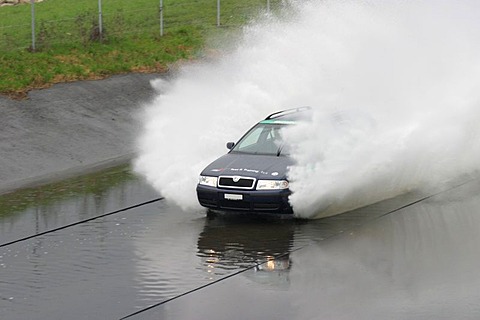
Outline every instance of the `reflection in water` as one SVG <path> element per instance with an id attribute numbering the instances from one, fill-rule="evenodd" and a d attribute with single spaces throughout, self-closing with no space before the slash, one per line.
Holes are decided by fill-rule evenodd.
<path id="1" fill-rule="evenodd" d="M 253 218 L 204 218 L 203 212 L 184 212 L 161 201 L 5 247 L 0 250 L 0 301 L 1 317 L 8 319 L 118 318 L 140 309 L 178 296 L 239 272 L 240 274 L 166 304 L 168 308 L 153 308 L 154 319 L 223 319 L 232 317 L 232 310 L 241 310 L 235 318 L 244 319 L 266 314 L 272 319 L 286 318 L 369 319 L 441 318 L 442 314 L 455 319 L 455 312 L 469 318 L 479 314 L 478 269 L 480 262 L 480 214 L 479 183 L 471 183 L 448 193 L 448 198 L 438 196 L 388 215 L 383 215 L 419 199 L 421 195 L 411 194 L 340 215 L 317 221 L 266 221 Z M 122 205 L 122 201 L 141 203 L 141 198 L 151 199 L 150 189 L 133 180 L 99 193 L 88 193 L 50 203 L 42 203 L 14 214 L 3 216 L 1 235 L 17 235 L 23 232 L 62 224 L 82 216 Z M 11 217 L 17 217 L 14 231 L 4 233 Z M 140 319 L 149 319 L 145 313 Z"/>
<path id="2" fill-rule="evenodd" d="M 260 274 L 255 268 L 155 309 L 142 315 L 141 319 L 158 319 L 160 314 L 162 319 L 263 319 L 399 319 L 478 319 L 480 314 L 480 279 L 477 274 L 480 263 L 480 195 L 480 183 L 475 182 L 386 215 L 382 215 L 407 203 L 395 199 L 332 218 L 303 224 L 288 224 L 280 227 L 292 228 L 293 233 L 287 231 L 290 240 L 284 248 L 288 251 L 287 280 L 282 283 L 281 274 L 269 273 Z M 262 236 L 257 237 L 260 243 L 256 246 L 253 236 L 248 230 L 265 227 L 258 223 L 238 223 L 231 224 L 227 221 L 207 221 L 198 241 L 198 248 L 204 272 L 206 267 L 214 265 L 214 270 L 222 270 L 221 266 L 233 267 L 240 256 L 244 256 L 254 263 L 256 257 L 265 257 L 264 251 L 279 252 L 273 247 L 265 248 Z M 237 249 L 233 260 L 227 254 L 230 241 Z M 268 261 L 261 266 L 275 269 L 278 264 Z M 225 232 L 214 229 L 223 227 Z M 235 224 L 244 228 L 235 229 Z M 208 254 L 212 255 L 211 260 L 207 260 Z"/>
<path id="3" fill-rule="evenodd" d="M 199 236 L 197 245 L 198 249 L 197 254 L 201 260 L 203 270 L 209 275 L 209 280 L 214 280 L 219 276 L 225 275 L 227 270 L 235 270 L 254 267 L 254 273 L 245 274 L 253 281 L 269 285 L 284 286 L 288 285 L 288 274 L 291 264 L 289 254 L 292 249 L 295 231 L 298 226 L 294 221 L 262 221 L 249 217 L 225 218 L 220 216 L 207 219 L 203 231 Z"/>
<path id="4" fill-rule="evenodd" d="M 200 257 L 203 270 L 208 274 L 210 280 L 216 280 L 231 271 L 254 267 L 253 272 L 244 273 L 247 277 L 254 281 L 279 287 L 284 287 L 288 282 L 288 274 L 292 267 L 291 252 L 315 242 L 322 241 L 340 235 L 346 231 L 370 222 L 388 212 L 419 199 L 423 196 L 417 193 L 410 193 L 402 196 L 386 200 L 357 210 L 315 221 L 262 219 L 252 216 L 223 215 L 206 218 L 204 229 L 199 236 L 197 245 L 198 249 L 197 255 Z"/>
<path id="5" fill-rule="evenodd" d="M 204 261 L 204 265 L 212 269 L 219 270 L 218 273 L 223 274 L 222 270 L 236 269 L 240 267 L 249 267 L 255 264 L 289 252 L 293 244 L 293 238 L 295 231 L 296 223 L 288 221 L 284 222 L 260 221 L 251 218 L 239 219 L 225 219 L 217 217 L 212 219 L 207 219 L 203 231 L 199 236 L 198 241 L 198 256 Z"/>
<path id="6" fill-rule="evenodd" d="M 38 188 L 23 190 L 0 196 L 0 244 L 5 245 L 0 248 L 0 306 L 2 319 L 47 319 L 110 318 L 112 314 L 118 313 L 118 301 L 124 301 L 125 308 L 134 303 L 131 298 L 136 296 L 132 291 L 132 258 L 131 241 L 144 227 L 139 210 L 135 210 L 80 224 L 76 226 L 5 246 L 9 242 L 74 223 L 89 218 L 159 197 L 130 174 L 127 167 L 124 166 Z"/>
<path id="7" fill-rule="evenodd" d="M 253 219 L 224 219 L 220 218 L 210 219 L 202 218 L 191 220 L 191 213 L 186 213 L 167 205 L 164 210 L 168 212 L 168 216 L 150 217 L 148 228 L 141 237 L 135 238 L 136 264 L 136 275 L 139 307 L 164 301 L 237 272 L 246 268 L 252 268 L 261 262 L 268 261 L 265 267 L 259 267 L 257 272 L 260 276 L 268 271 L 280 272 L 283 266 L 283 271 L 287 271 L 289 262 L 288 253 L 291 249 L 296 223 L 280 223 L 260 221 Z"/>
<path id="8" fill-rule="evenodd" d="M 21 190 L 0 196 L 0 244 L 15 240 L 69 224 L 124 207 L 128 203 L 149 200 L 155 196 L 152 191 L 147 192 L 144 186 L 132 176 L 128 166 L 121 166 L 100 172 L 55 183 L 41 187 Z M 139 196 L 138 190 L 142 190 L 144 194 Z"/>
<path id="9" fill-rule="evenodd" d="M 291 261 L 289 257 L 289 254 L 285 254 L 285 255 L 277 257 L 268 256 L 267 255 L 266 260 L 267 261 L 262 264 L 260 264 L 255 267 L 255 271 L 265 271 L 269 272 L 278 271 L 284 271 L 289 270 L 291 265 Z"/>
<path id="10" fill-rule="evenodd" d="M 289 273 L 292 266 L 292 262 L 289 253 L 278 257 L 267 257 L 267 261 L 263 263 L 256 266 L 253 270 L 253 272 L 247 272 L 244 274 L 247 278 L 256 283 L 262 284 L 266 289 L 271 288 L 277 290 L 281 289 L 286 290 L 289 288 L 290 282 Z"/>
<path id="11" fill-rule="evenodd" d="M 11 193 L 0 195 L 0 217 L 3 218 L 24 210 L 30 207 L 45 206 L 63 200 L 76 197 L 87 194 L 93 195 L 97 199 L 101 199 L 104 193 L 108 190 L 121 185 L 125 182 L 134 180 L 134 176 L 130 172 L 129 166 L 124 165 L 94 173 L 65 180 L 33 188 L 20 189 Z"/>
<path id="12" fill-rule="evenodd" d="M 143 236 L 150 214 L 158 215 L 158 204 L 154 203 L 141 208 L 132 209 L 100 219 L 94 220 L 68 228 L 0 248 L 0 268 L 2 276 L 0 280 L 0 308 L 2 312 L 1 319 L 105 319 L 116 318 L 134 308 L 136 295 L 134 278 L 135 256 L 132 244 L 136 238 Z"/>

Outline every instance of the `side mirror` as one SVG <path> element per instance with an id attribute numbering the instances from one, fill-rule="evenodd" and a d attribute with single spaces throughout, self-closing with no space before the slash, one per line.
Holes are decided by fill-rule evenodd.
<path id="1" fill-rule="evenodd" d="M 233 142 L 228 142 L 226 145 L 226 146 L 229 150 L 233 149 L 233 148 L 235 145 L 235 143 Z"/>

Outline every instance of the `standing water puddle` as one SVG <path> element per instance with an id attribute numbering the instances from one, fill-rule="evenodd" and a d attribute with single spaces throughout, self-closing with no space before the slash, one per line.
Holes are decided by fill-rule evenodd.
<path id="1" fill-rule="evenodd" d="M 4 319 L 118 319 L 153 306 L 158 306 L 138 314 L 138 318 L 190 319 L 192 314 L 184 310 L 193 310 L 199 316 L 221 319 L 241 306 L 245 313 L 232 315 L 233 319 L 266 312 L 309 318 L 318 309 L 337 318 L 358 311 L 367 318 L 374 319 L 383 312 L 381 306 L 374 303 L 380 297 L 401 316 L 403 311 L 418 318 L 424 302 L 427 309 L 425 314 L 438 315 L 437 302 L 447 300 L 451 312 L 455 311 L 454 302 L 462 303 L 455 297 L 448 298 L 444 293 L 452 291 L 459 298 L 464 294 L 473 295 L 468 279 L 473 275 L 471 266 L 478 265 L 476 214 L 480 206 L 477 194 L 480 186 L 475 182 L 452 191 L 442 198 L 436 198 L 394 211 L 423 197 L 411 194 L 330 218 L 314 221 L 289 221 L 221 216 L 207 218 L 202 210 L 185 212 L 165 201 L 157 201 L 125 210 L 115 211 L 160 198 L 158 194 L 131 175 L 128 166 L 41 188 L 21 191 L 1 197 L 0 234 L 0 310 Z M 375 307 L 358 309 L 362 301 Z M 96 219 L 90 219 L 108 212 L 116 213 Z M 33 237 L 14 243 L 6 244 L 29 236 Z M 467 308 L 467 316 L 476 311 Z M 210 304 L 225 299 L 217 306 Z M 39 233 L 59 228 L 55 232 Z M 450 256 L 457 261 L 452 266 Z M 360 302 L 345 305 L 346 301 Z M 164 308 L 166 300 L 170 308 Z"/>

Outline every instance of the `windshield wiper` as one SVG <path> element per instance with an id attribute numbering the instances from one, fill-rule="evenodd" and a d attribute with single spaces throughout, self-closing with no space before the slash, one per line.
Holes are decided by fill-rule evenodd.
<path id="1" fill-rule="evenodd" d="M 277 156 L 278 158 L 280 156 L 283 149 L 283 145 L 278 149 Z"/>

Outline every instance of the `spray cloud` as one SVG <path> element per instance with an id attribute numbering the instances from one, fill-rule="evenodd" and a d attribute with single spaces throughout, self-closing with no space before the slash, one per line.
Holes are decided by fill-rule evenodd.
<path id="1" fill-rule="evenodd" d="M 142 174 L 167 198 L 188 209 L 197 206 L 195 194 L 196 179 L 203 167 L 225 152 L 225 142 L 235 140 L 252 125 L 270 113 L 281 109 L 309 105 L 314 108 L 312 121 L 286 130 L 284 134 L 291 145 L 296 165 L 289 172 L 293 194 L 290 200 L 298 216 L 309 218 L 331 215 L 392 196 L 410 189 L 443 182 L 460 174 L 477 170 L 480 158 L 480 37 L 480 5 L 475 1 L 322 1 L 292 2 L 295 13 L 290 20 L 270 18 L 245 28 L 243 37 L 236 48 L 213 63 L 201 63 L 184 67 L 173 81 L 158 80 L 154 85 L 161 93 L 145 110 L 143 132 L 139 140 L 139 153 L 135 163 L 135 170 Z"/>

